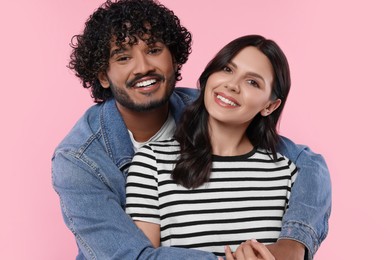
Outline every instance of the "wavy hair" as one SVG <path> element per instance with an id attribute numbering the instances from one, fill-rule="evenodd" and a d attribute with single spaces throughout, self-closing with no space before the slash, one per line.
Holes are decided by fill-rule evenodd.
<path id="1" fill-rule="evenodd" d="M 76 76 L 79 77 L 84 88 L 91 89 L 91 95 L 95 102 L 100 103 L 113 96 L 110 88 L 106 89 L 102 87 L 98 79 L 99 73 L 106 72 L 109 66 L 110 50 L 110 43 L 114 38 L 118 47 L 128 38 L 130 44 L 134 44 L 140 39 L 144 41 L 148 44 L 152 44 L 156 42 L 162 42 L 168 47 L 177 66 L 175 77 L 177 81 L 181 80 L 181 72 L 182 65 L 186 62 L 191 51 L 192 38 L 191 34 L 186 28 L 182 26 L 178 17 L 170 10 L 156 1 L 150 0 L 124 0 L 112 1 L 108 0 L 93 13 L 86 22 L 84 30 L 82 34 L 73 36 L 71 43 L 72 51 L 68 67 L 75 71 Z"/>
<path id="2" fill-rule="evenodd" d="M 280 106 L 271 114 L 265 117 L 262 116 L 258 113 L 247 128 L 246 133 L 253 146 L 265 149 L 269 151 L 273 159 L 276 160 L 276 147 L 280 139 L 277 130 L 277 124 L 284 107 L 290 88 L 291 83 L 289 67 L 287 59 L 280 47 L 273 41 L 265 38 L 259 35 L 248 35 L 236 39 L 224 46 L 208 64 L 202 73 L 198 81 L 198 86 L 200 89 L 200 95 L 192 105 L 187 108 L 182 117 L 181 121 L 176 130 L 175 137 L 180 144 L 181 150 L 180 157 L 172 174 L 172 178 L 175 182 L 188 188 L 194 188 L 198 187 L 209 180 L 212 167 L 212 149 L 208 129 L 208 113 L 204 104 L 204 96 L 206 84 L 210 75 L 223 69 L 240 51 L 246 47 L 251 46 L 255 47 L 267 56 L 273 68 L 274 78 L 272 85 L 271 99 L 279 99 L 282 101 Z"/>

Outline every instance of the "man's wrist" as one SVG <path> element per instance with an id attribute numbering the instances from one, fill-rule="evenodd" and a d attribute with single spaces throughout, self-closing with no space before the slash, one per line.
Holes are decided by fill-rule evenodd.
<path id="1" fill-rule="evenodd" d="M 275 243 L 277 244 L 295 251 L 300 252 L 304 254 L 306 249 L 305 245 L 296 240 L 288 239 L 280 238 L 282 239 L 277 239 L 279 240 Z"/>
<path id="2" fill-rule="evenodd" d="M 303 260 L 305 259 L 305 255 L 306 247 L 301 243 L 297 241 L 290 239 L 279 239 L 275 244 L 267 245 L 267 247 L 271 252 L 274 256 L 276 260 Z"/>

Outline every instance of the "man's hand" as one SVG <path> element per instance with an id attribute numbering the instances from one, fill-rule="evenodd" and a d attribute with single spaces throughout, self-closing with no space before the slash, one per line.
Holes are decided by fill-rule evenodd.
<path id="1" fill-rule="evenodd" d="M 274 244 L 267 245 L 268 250 L 272 253 L 276 260 L 304 260 L 305 252 L 305 246 L 302 244 L 296 241 L 288 239 L 280 239 Z"/>

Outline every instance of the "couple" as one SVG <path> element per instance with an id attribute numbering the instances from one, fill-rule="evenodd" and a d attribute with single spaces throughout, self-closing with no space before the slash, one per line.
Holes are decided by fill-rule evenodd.
<path id="1" fill-rule="evenodd" d="M 271 225 L 279 229 L 272 234 L 257 233 L 277 242 L 266 247 L 256 241 L 248 241 L 237 248 L 235 258 L 246 259 L 245 253 L 262 254 L 264 259 L 272 259 L 269 251 L 278 259 L 303 259 L 304 253 L 310 259 L 326 236 L 330 205 L 330 186 L 329 175 L 322 157 L 311 152 L 307 147 L 299 146 L 269 130 L 274 129 L 288 93 L 289 82 L 287 62 L 277 65 L 281 69 L 275 69 L 273 62 L 283 61 L 284 56 L 270 59 L 265 50 L 253 47 L 256 41 L 269 42 L 258 35 L 241 38 L 224 48 L 229 53 L 219 53 L 206 68 L 200 79 L 201 95 L 184 117 L 183 125 L 178 121 L 186 106 L 192 102 L 198 94 L 192 89 L 175 88 L 176 81 L 180 79 L 180 71 L 190 52 L 191 36 L 172 12 L 163 6 L 147 0 L 128 0 L 105 4 L 94 13 L 87 22 L 83 34 L 77 36 L 70 64 L 86 88 L 91 88 L 93 97 L 98 104 L 90 108 L 56 149 L 53 159 L 53 185 L 60 197 L 64 220 L 68 227 L 75 235 L 79 249 L 78 259 L 217 259 L 212 253 L 176 247 L 153 247 L 149 240 L 160 239 L 159 224 L 148 224 L 149 220 L 134 217 L 139 229 L 124 211 L 126 204 L 126 178 L 128 174 L 128 205 L 134 204 L 133 192 L 141 195 L 146 192 L 143 188 L 132 192 L 132 178 L 137 176 L 137 162 L 132 163 L 134 152 L 140 151 L 134 159 L 145 161 L 142 157 L 148 146 L 140 147 L 150 142 L 150 148 L 158 141 L 171 138 L 178 124 L 177 140 L 170 143 L 171 153 L 178 155 L 181 146 L 182 158 L 172 175 L 174 182 L 182 185 L 180 189 L 219 185 L 214 181 L 218 173 L 211 174 L 197 160 L 204 157 L 207 165 L 223 164 L 226 156 L 247 155 L 243 158 L 233 157 L 248 166 L 245 160 L 254 158 L 258 161 L 270 161 L 270 165 L 287 163 L 288 167 L 279 173 L 282 180 L 289 180 L 285 187 L 283 204 L 276 207 L 284 209 L 288 200 L 289 208 L 279 223 L 284 210 L 269 213 L 270 217 L 277 219 Z M 214 134 L 221 129 L 232 131 L 234 139 L 239 141 L 234 149 L 230 145 L 234 140 L 225 143 L 223 139 L 227 135 Z M 237 105 L 249 109 L 239 117 L 231 117 L 223 110 L 236 111 Z M 204 118 L 199 123 L 203 128 L 193 127 L 185 122 L 194 123 L 191 113 Z M 231 188 L 235 188 L 238 182 L 246 186 L 249 172 L 244 172 Z M 230 241 L 240 240 L 244 241 L 255 237 L 239 238 L 234 233 Z M 191 141 L 186 137 L 196 139 L 196 149 L 191 149 Z M 147 184 L 146 172 L 142 169 L 142 183 Z M 260 134 L 256 136 L 251 131 L 267 134 L 265 143 Z M 265 172 L 258 170 L 254 177 L 265 183 L 259 176 Z M 140 202 L 151 208 L 153 200 Z M 226 258 L 234 259 L 227 246 Z M 271 50 L 273 54 L 284 55 L 280 50 Z M 294 187 L 289 195 L 290 186 L 296 177 Z M 225 177 L 233 178 L 237 170 Z M 203 152 L 205 156 L 193 155 L 197 152 Z M 300 170 L 295 175 L 294 164 Z M 203 109 L 204 113 L 197 113 L 196 109 Z M 243 191 L 242 196 L 253 197 Z M 259 186 L 254 182 L 250 183 L 254 188 Z M 143 208 L 128 207 L 136 211 Z M 218 83 L 222 78 L 227 84 Z M 259 218 L 263 212 L 257 211 Z M 204 141 L 201 148 L 198 143 Z"/>
<path id="2" fill-rule="evenodd" d="M 290 78 L 287 60 L 278 46 L 272 41 L 257 35 L 248 35 L 234 40 L 223 48 L 211 61 L 205 69 L 199 79 L 200 95 L 184 113 L 173 140 L 152 142 L 139 149 L 134 157 L 128 173 L 126 210 L 148 237 L 154 246 L 172 246 L 201 249 L 205 251 L 210 251 L 219 256 L 225 256 L 224 245 L 233 245 L 233 251 L 239 251 L 238 245 L 252 237 L 262 242 L 276 242 L 279 235 L 282 219 L 290 194 L 290 190 L 297 175 L 297 169 L 291 161 L 275 152 L 279 137 L 276 131 L 277 123 L 290 88 Z"/>

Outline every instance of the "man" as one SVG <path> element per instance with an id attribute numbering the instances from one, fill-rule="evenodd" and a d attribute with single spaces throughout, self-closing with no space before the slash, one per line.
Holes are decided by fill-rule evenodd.
<path id="1" fill-rule="evenodd" d="M 142 232 L 138 229 L 124 211 L 126 173 L 135 151 L 144 143 L 153 140 L 161 140 L 172 135 L 175 128 L 175 124 L 186 105 L 193 100 L 197 93 L 195 89 L 175 88 L 176 81 L 181 79 L 180 71 L 190 52 L 191 34 L 180 23 L 179 19 L 169 10 L 151 0 L 123 0 L 112 3 L 109 1 L 96 10 L 87 22 L 83 34 L 76 36 L 70 63 L 70 67 L 82 81 L 85 88 L 89 88 L 97 105 L 90 108 L 56 149 L 52 161 L 53 186 L 59 195 L 65 223 L 75 235 L 79 249 L 78 259 L 217 259 L 212 254 L 194 250 L 162 247 L 154 249 Z M 330 212 L 331 197 L 329 173 L 322 157 L 310 151 L 307 147 L 299 146 L 284 137 L 279 148 L 279 152 L 291 159 L 298 167 L 300 171 L 291 194 L 290 206 L 283 219 L 282 229 L 278 242 L 268 247 L 277 259 L 302 259 L 305 254 L 310 260 L 327 234 L 327 223 Z"/>

